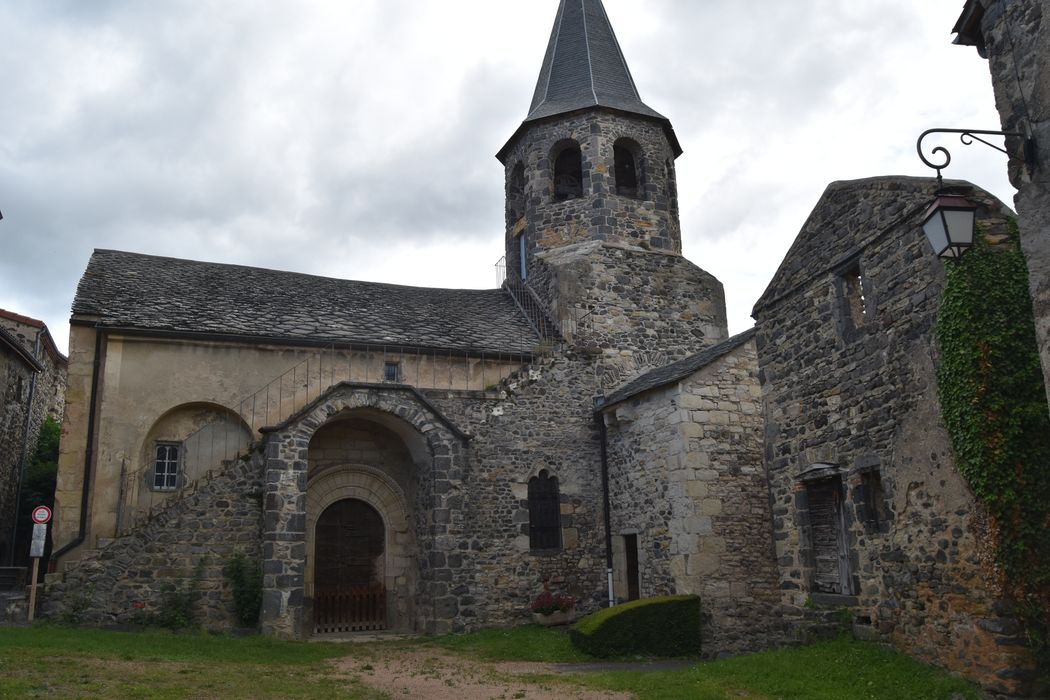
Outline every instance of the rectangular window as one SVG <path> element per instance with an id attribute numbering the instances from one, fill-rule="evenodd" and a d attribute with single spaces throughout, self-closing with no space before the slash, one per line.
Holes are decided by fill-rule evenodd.
<path id="1" fill-rule="evenodd" d="M 881 523 L 885 518 L 885 497 L 881 477 L 878 471 L 870 471 L 861 474 L 861 485 L 863 489 L 864 521 L 869 530 L 878 530 Z"/>
<path id="2" fill-rule="evenodd" d="M 156 448 L 154 470 L 153 486 L 154 490 L 173 490 L 177 487 L 179 459 L 179 446 L 174 444 L 158 444 Z"/>
<path id="3" fill-rule="evenodd" d="M 384 362 L 383 378 L 385 382 L 398 382 L 400 379 L 400 366 L 398 362 Z"/>

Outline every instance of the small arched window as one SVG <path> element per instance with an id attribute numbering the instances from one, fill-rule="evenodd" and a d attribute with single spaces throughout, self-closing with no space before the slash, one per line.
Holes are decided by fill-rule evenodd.
<path id="1" fill-rule="evenodd" d="M 560 503 L 557 479 L 544 470 L 529 480 L 528 489 L 529 524 L 530 548 L 534 550 L 560 549 Z"/>
<path id="2" fill-rule="evenodd" d="M 508 183 L 506 197 L 506 206 L 507 222 L 508 226 L 513 226 L 520 218 L 524 216 L 524 202 L 525 174 L 524 165 L 520 162 L 515 165 L 512 171 Z"/>
<path id="3" fill-rule="evenodd" d="M 578 143 L 570 142 L 555 152 L 553 176 L 554 197 L 555 201 L 563 201 L 568 199 L 581 197 L 583 192 L 582 153 Z"/>
<path id="4" fill-rule="evenodd" d="M 640 149 L 634 142 L 627 139 L 621 139 L 614 144 L 614 173 L 616 194 L 631 197 L 641 197 Z"/>

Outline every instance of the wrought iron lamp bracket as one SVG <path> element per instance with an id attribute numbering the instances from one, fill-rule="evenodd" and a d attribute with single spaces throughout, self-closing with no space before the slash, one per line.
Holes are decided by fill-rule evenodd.
<path id="1" fill-rule="evenodd" d="M 971 145 L 975 140 L 1003 153 L 1009 155 L 1007 150 L 980 137 L 995 136 L 1020 137 L 1024 139 L 1024 159 L 1030 166 L 1035 160 L 1035 144 L 1030 134 L 1023 132 L 969 129 L 931 128 L 925 131 L 919 137 L 916 144 L 918 154 L 923 163 L 937 172 L 938 186 L 942 185 L 943 180 L 941 171 L 949 165 L 952 159 L 950 152 L 944 146 L 938 146 L 932 149 L 931 156 L 939 155 L 944 159 L 939 164 L 928 159 L 924 153 L 922 144 L 924 139 L 931 134 L 959 134 L 961 142 L 965 145 Z"/>

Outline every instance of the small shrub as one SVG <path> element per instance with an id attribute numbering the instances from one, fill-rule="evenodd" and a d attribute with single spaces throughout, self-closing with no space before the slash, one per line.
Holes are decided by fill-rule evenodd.
<path id="1" fill-rule="evenodd" d="M 155 612 L 147 612 L 143 604 L 136 602 L 133 606 L 136 610 L 132 620 L 138 624 L 163 627 L 173 630 L 181 630 L 196 626 L 193 610 L 200 595 L 200 590 L 207 561 L 206 557 L 198 560 L 191 577 L 188 581 L 177 583 L 169 581 L 163 583 L 160 590 L 160 601 Z"/>
<path id="2" fill-rule="evenodd" d="M 89 584 L 85 586 L 77 588 L 75 592 L 68 594 L 65 599 L 65 606 L 59 617 L 60 623 L 69 626 L 78 626 L 82 621 L 85 613 L 91 605 L 95 589 L 95 584 Z"/>
<path id="3" fill-rule="evenodd" d="M 560 593 L 554 593 L 546 590 L 535 598 L 531 604 L 531 611 L 535 613 L 547 615 L 557 612 L 566 612 L 575 607 L 576 599 L 572 596 Z"/>
<path id="4" fill-rule="evenodd" d="M 228 563 L 224 569 L 224 574 L 232 586 L 237 620 L 239 625 L 243 627 L 255 627 L 258 622 L 262 600 L 262 573 L 261 566 L 239 551 Z"/>
<path id="5" fill-rule="evenodd" d="M 700 600 L 698 596 L 683 595 L 658 597 L 634 601 L 599 611 L 580 620 L 570 631 L 570 637 L 574 646 L 588 654 L 599 657 L 605 657 L 637 654 L 670 657 L 696 655 L 700 650 Z"/>

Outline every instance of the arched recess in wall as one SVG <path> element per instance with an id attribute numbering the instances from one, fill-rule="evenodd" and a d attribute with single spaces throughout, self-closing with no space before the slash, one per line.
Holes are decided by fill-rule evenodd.
<path id="1" fill-rule="evenodd" d="M 224 468 L 226 462 L 246 453 L 252 439 L 252 431 L 237 413 L 221 405 L 208 402 L 192 402 L 173 407 L 156 419 L 146 434 L 139 451 L 136 463 L 123 465 L 124 479 L 123 490 L 125 506 L 147 509 L 209 472 L 218 472 Z"/>
<path id="2" fill-rule="evenodd" d="M 518 162 L 511 171 L 507 181 L 506 202 L 506 215 L 508 228 L 513 227 L 517 221 L 525 215 L 525 169 L 523 163 Z"/>
<path id="3" fill-rule="evenodd" d="M 636 142 L 628 138 L 620 138 L 614 144 L 614 170 L 615 190 L 616 194 L 633 198 L 641 198 L 644 193 L 644 182 L 643 159 L 641 148 Z"/>
<path id="4" fill-rule="evenodd" d="M 553 196 L 554 201 L 563 201 L 583 196 L 583 171 L 582 152 L 579 144 L 575 140 L 569 139 L 557 142 L 551 152 Z"/>

